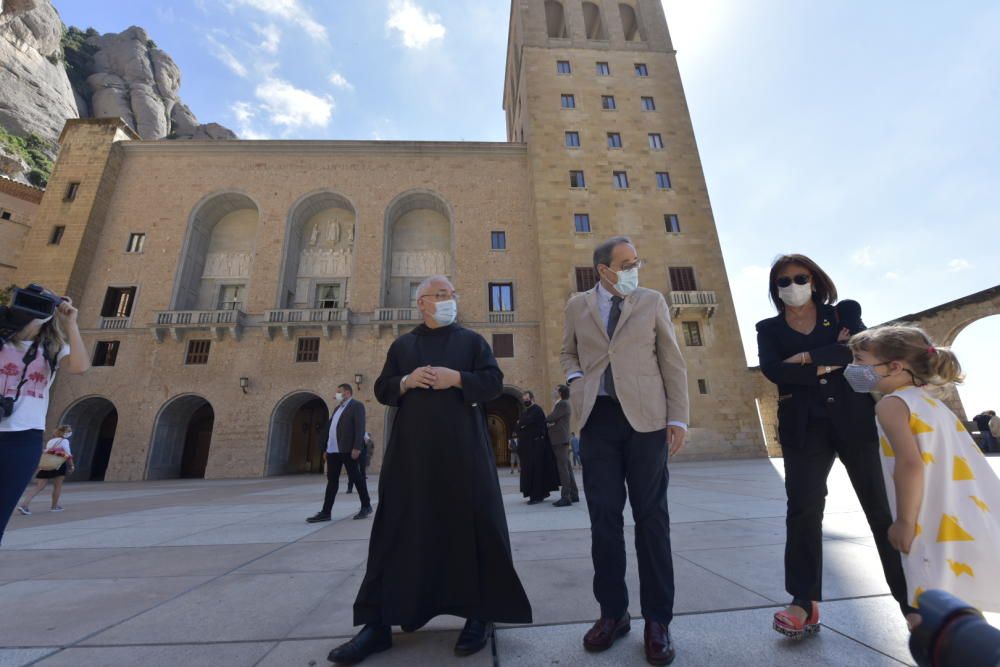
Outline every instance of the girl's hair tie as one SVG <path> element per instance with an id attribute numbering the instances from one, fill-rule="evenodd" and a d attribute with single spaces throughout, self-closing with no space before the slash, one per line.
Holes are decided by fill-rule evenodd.
<path id="1" fill-rule="evenodd" d="M 935 347 L 931 346 L 927 348 L 927 351 L 930 356 L 931 355 L 935 354 L 937 351 Z"/>

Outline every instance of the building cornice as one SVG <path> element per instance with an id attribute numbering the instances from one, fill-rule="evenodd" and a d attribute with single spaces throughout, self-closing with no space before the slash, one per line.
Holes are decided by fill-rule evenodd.
<path id="1" fill-rule="evenodd" d="M 126 155 L 217 154 L 258 154 L 262 153 L 300 155 L 304 154 L 395 155 L 415 156 L 424 155 L 457 155 L 526 156 L 526 145 L 522 143 L 492 142 L 375 141 L 293 140 L 222 140 L 208 141 L 163 140 L 119 142 L 118 146 Z"/>
<path id="2" fill-rule="evenodd" d="M 41 188 L 21 183 L 13 180 L 5 176 L 0 176 L 0 192 L 10 195 L 16 198 L 36 204 L 39 204 L 45 191 Z"/>

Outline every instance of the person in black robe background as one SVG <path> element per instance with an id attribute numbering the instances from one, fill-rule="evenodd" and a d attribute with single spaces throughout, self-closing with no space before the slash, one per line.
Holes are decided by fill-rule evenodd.
<path id="1" fill-rule="evenodd" d="M 552 491 L 558 490 L 560 484 L 556 462 L 549 440 L 545 411 L 535 403 L 533 393 L 528 391 L 523 394 L 525 408 L 517 423 L 519 438 L 518 452 L 521 466 L 520 489 L 523 496 L 529 498 L 528 504 L 537 504 L 543 502 Z"/>
<path id="2" fill-rule="evenodd" d="M 379 485 L 377 507 L 370 540 L 366 574 L 354 605 L 354 623 L 365 626 L 353 639 L 330 652 L 329 661 L 352 664 L 392 646 L 390 626 L 401 625 L 405 631 L 415 631 L 437 615 L 448 614 L 468 619 L 454 650 L 459 656 L 474 653 L 484 647 L 493 633 L 493 622 L 531 623 L 531 607 L 513 565 L 509 536 L 495 461 L 490 444 L 484 410 L 485 403 L 501 394 L 503 375 L 486 340 L 478 334 L 455 324 L 456 296 L 448 279 L 437 275 L 424 281 L 418 290 L 418 304 L 425 323 L 394 341 L 373 391 L 380 403 L 398 408 L 387 440 Z"/>

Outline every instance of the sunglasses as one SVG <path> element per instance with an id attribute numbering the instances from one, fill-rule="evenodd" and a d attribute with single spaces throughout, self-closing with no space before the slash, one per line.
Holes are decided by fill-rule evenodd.
<path id="1" fill-rule="evenodd" d="M 780 287 L 789 287 L 793 282 L 798 285 L 806 285 L 810 283 L 811 278 L 809 274 L 798 274 L 793 277 L 785 276 L 780 277 L 776 280 L 776 284 Z"/>

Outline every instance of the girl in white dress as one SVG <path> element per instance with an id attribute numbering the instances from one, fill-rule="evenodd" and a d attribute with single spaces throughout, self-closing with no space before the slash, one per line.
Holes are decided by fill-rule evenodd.
<path id="1" fill-rule="evenodd" d="M 900 551 L 912 606 L 918 607 L 920 594 L 929 589 L 945 590 L 984 611 L 1000 611 L 1000 577 L 996 574 L 997 555 L 1000 551 L 1000 481 L 962 423 L 944 403 L 927 389 L 962 381 L 960 362 L 950 350 L 936 347 L 924 331 L 910 326 L 883 326 L 859 333 L 849 341 L 856 361 L 845 370 L 845 376 L 856 392 L 878 391 L 885 395 L 876 407 L 883 472 L 894 521 L 889 530 L 889 542 Z M 908 615 L 911 628 L 919 621 L 919 614 Z"/>

